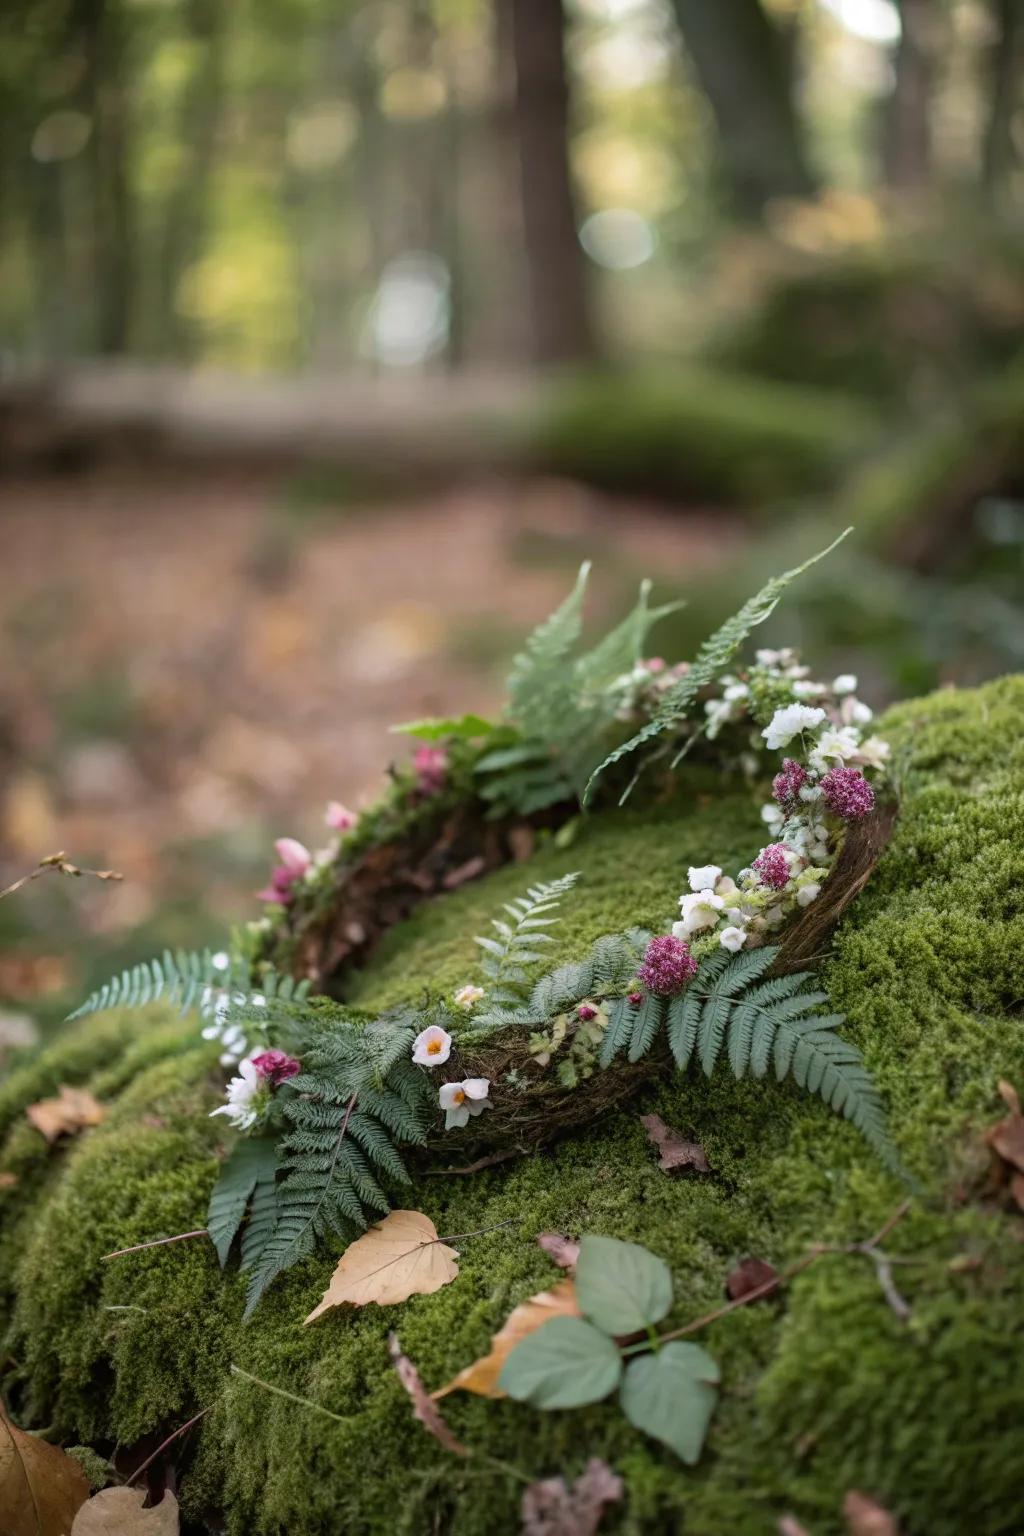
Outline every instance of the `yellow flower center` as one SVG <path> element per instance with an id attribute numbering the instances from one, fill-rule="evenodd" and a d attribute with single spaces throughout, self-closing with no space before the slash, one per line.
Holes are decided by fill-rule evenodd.
<path id="1" fill-rule="evenodd" d="M 430 1055 L 435 1055 L 440 1053 L 443 1042 L 435 1038 L 427 1042 L 427 1053 Z"/>
<path id="2" fill-rule="evenodd" d="M 453 1103 L 457 1105 L 461 1104 L 465 1101 L 466 1095 L 461 1089 L 457 1089 L 453 1096 Z"/>

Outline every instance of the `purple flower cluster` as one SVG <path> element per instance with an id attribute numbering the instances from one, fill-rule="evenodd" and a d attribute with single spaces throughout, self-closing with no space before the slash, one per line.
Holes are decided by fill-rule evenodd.
<path id="1" fill-rule="evenodd" d="M 825 803 L 832 812 L 848 821 L 863 818 L 873 809 L 875 802 L 874 791 L 861 772 L 853 768 L 837 767 L 828 772 L 820 781 Z"/>
<path id="2" fill-rule="evenodd" d="M 662 996 L 670 996 L 679 992 L 696 973 L 697 963 L 691 954 L 688 945 L 672 935 L 659 935 L 650 940 L 637 973 L 640 980 L 649 991 Z"/>
<path id="3" fill-rule="evenodd" d="M 752 867 L 762 884 L 777 890 L 784 888 L 790 879 L 790 867 L 785 846 L 779 843 L 766 846 L 753 862 Z"/>
<path id="4" fill-rule="evenodd" d="M 253 1057 L 251 1062 L 259 1075 L 274 1086 L 295 1076 L 301 1071 L 301 1064 L 297 1059 L 278 1049 L 269 1049 Z"/>
<path id="5" fill-rule="evenodd" d="M 578 1006 L 577 1011 L 578 1018 L 583 1022 L 588 1022 L 598 1016 L 598 1009 L 591 1004 L 583 1003 Z"/>
<path id="6" fill-rule="evenodd" d="M 772 789 L 773 797 L 784 811 L 789 812 L 794 809 L 798 801 L 800 789 L 807 783 L 808 775 L 804 767 L 792 758 L 784 758 L 781 771 L 773 778 Z"/>
<path id="7" fill-rule="evenodd" d="M 413 762 L 418 792 L 427 797 L 438 793 L 445 788 L 448 768 L 448 753 L 442 746 L 421 745 L 415 751 Z"/>

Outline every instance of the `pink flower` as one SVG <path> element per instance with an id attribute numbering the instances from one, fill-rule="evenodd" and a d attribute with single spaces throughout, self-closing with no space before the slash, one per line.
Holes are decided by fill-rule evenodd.
<path id="1" fill-rule="evenodd" d="M 779 842 L 765 847 L 753 862 L 752 867 L 762 884 L 774 889 L 783 889 L 790 880 L 790 866 L 785 846 Z"/>
<path id="2" fill-rule="evenodd" d="M 312 863 L 312 857 L 304 845 L 292 838 L 280 838 L 275 843 L 274 848 L 282 862 L 272 870 L 269 884 L 257 893 L 257 899 L 282 905 L 288 905 L 294 897 L 293 887 Z"/>
<path id="3" fill-rule="evenodd" d="M 268 885 L 256 893 L 257 899 L 282 905 L 288 905 L 293 899 L 292 887 L 297 877 L 284 865 L 279 865 L 273 869 Z"/>
<path id="4" fill-rule="evenodd" d="M 590 1004 L 584 1003 L 578 1006 L 577 1011 L 578 1018 L 583 1022 L 588 1022 L 597 1017 L 599 1010 Z"/>
<path id="5" fill-rule="evenodd" d="M 297 1059 L 278 1049 L 269 1049 L 251 1058 L 252 1064 L 260 1076 L 272 1084 L 276 1085 L 297 1075 L 301 1070 L 301 1063 Z"/>
<path id="6" fill-rule="evenodd" d="M 698 964 L 693 957 L 687 944 L 673 935 L 662 935 L 652 938 L 648 944 L 637 975 L 649 991 L 662 996 L 670 996 L 679 992 L 696 973 Z"/>
<path id="7" fill-rule="evenodd" d="M 307 848 L 300 842 L 295 839 L 286 837 L 277 839 L 274 846 L 283 866 L 289 870 L 294 876 L 299 877 L 308 869 L 312 862 L 312 856 Z"/>
<path id="8" fill-rule="evenodd" d="M 444 789 L 448 766 L 448 754 L 444 748 L 425 744 L 418 747 L 414 755 L 413 764 L 417 777 L 417 787 L 422 794 L 431 795 Z"/>
<path id="9" fill-rule="evenodd" d="M 628 1001 L 634 1007 L 639 1005 L 643 1000 L 644 994 L 638 990 L 633 990 L 628 995 Z"/>
<path id="10" fill-rule="evenodd" d="M 772 789 L 773 797 L 782 809 L 787 812 L 793 810 L 798 803 L 799 791 L 807 783 L 808 774 L 801 764 L 790 758 L 784 758 L 781 771 L 773 778 Z"/>
<path id="11" fill-rule="evenodd" d="M 641 662 L 643 669 L 652 674 L 659 674 L 666 670 L 667 664 L 664 658 L 655 656 L 647 659 Z"/>
<path id="12" fill-rule="evenodd" d="M 825 803 L 831 811 L 846 820 L 856 820 L 864 817 L 873 809 L 875 802 L 874 791 L 862 774 L 855 768 L 837 767 L 830 770 L 820 781 Z"/>
<path id="13" fill-rule="evenodd" d="M 351 830 L 357 823 L 358 815 L 338 801 L 330 801 L 327 806 L 325 816 L 325 821 L 328 827 L 335 831 L 344 832 Z"/>

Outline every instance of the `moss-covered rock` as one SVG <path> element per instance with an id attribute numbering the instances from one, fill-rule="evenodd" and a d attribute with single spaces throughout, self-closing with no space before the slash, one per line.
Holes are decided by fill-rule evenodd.
<path id="1" fill-rule="evenodd" d="M 907 1194 L 845 1123 L 787 1085 L 673 1076 L 601 1123 L 538 1154 L 468 1177 L 423 1176 L 409 1198 L 447 1234 L 512 1223 L 466 1242 L 456 1283 L 392 1310 L 337 1311 L 304 1329 L 336 1256 L 322 1251 L 278 1280 L 247 1327 L 241 1326 L 243 1286 L 199 1239 L 104 1261 L 109 1250 L 202 1226 L 222 1135 L 214 1054 L 197 1040 L 194 1023 L 156 1014 L 88 1020 L 0 1089 L 1 1166 L 19 1177 L 0 1197 L 0 1310 L 6 1327 L 5 1388 L 24 1418 L 103 1452 L 210 1410 L 185 1444 L 180 1498 L 197 1531 L 218 1512 L 236 1536 L 515 1532 L 520 1484 L 487 1464 L 450 1458 L 417 1425 L 388 1362 L 384 1336 L 392 1327 L 432 1388 L 480 1353 L 511 1307 L 555 1276 L 533 1239 L 541 1230 L 597 1231 L 641 1242 L 668 1259 L 676 1280 L 675 1324 L 715 1308 L 731 1264 L 747 1253 L 784 1266 L 816 1243 L 847 1244 L 874 1232 Z M 628 1426 L 614 1403 L 560 1415 L 453 1394 L 444 1408 L 461 1439 L 532 1476 L 578 1471 L 589 1455 L 605 1456 L 624 1478 L 628 1496 L 607 1529 L 708 1536 L 773 1530 L 778 1513 L 791 1509 L 819 1536 L 840 1532 L 842 1494 L 856 1486 L 897 1512 L 909 1536 L 1010 1535 L 1024 1506 L 1024 1464 L 1018 1445 L 1024 1406 L 1021 1219 L 977 1196 L 978 1131 L 999 1115 L 998 1079 L 1024 1080 L 1024 917 L 1024 679 L 1008 679 L 971 694 L 943 693 L 892 712 L 882 727 L 894 744 L 903 805 L 894 836 L 868 887 L 842 920 L 822 977 L 885 1095 L 899 1152 L 921 1189 L 887 1246 L 912 1261 L 894 1272 L 913 1314 L 906 1324 L 888 1307 L 872 1263 L 859 1253 L 822 1257 L 777 1297 L 722 1318 L 701 1339 L 722 1364 L 723 1392 L 700 1465 L 692 1471 Z M 587 826 L 570 852 L 538 853 L 529 874 L 584 872 L 559 940 L 567 956 L 607 929 L 668 916 L 689 862 L 741 863 L 758 837 L 757 806 L 694 777 L 691 802 L 646 814 L 608 815 Z M 354 990 L 367 1006 L 464 979 L 473 964 L 473 939 L 500 900 L 525 883 L 523 869 L 509 869 L 422 908 L 390 936 Z M 64 1149 L 47 1149 L 20 1110 L 61 1081 L 87 1084 L 112 1104 L 107 1121 Z M 659 1172 L 636 1116 L 651 1109 L 704 1144 L 712 1174 L 679 1182 Z M 339 1414 L 327 1418 L 231 1373 L 231 1365 Z"/>

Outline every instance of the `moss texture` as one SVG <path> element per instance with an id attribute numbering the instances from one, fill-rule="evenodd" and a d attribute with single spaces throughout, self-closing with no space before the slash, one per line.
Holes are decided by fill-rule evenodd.
<path id="1" fill-rule="evenodd" d="M 0 1160 L 21 1182 L 0 1195 L 0 1310 L 7 1327 L 7 1390 L 25 1419 L 104 1450 L 210 1410 L 191 1440 L 179 1493 L 196 1530 L 218 1509 L 231 1536 L 489 1535 L 517 1530 L 518 1483 L 481 1463 L 454 1461 L 417 1426 L 386 1358 L 389 1327 L 434 1387 L 481 1352 L 512 1306 L 556 1277 L 533 1237 L 545 1229 L 598 1231 L 644 1243 L 668 1259 L 676 1279 L 675 1324 L 716 1307 L 731 1263 L 749 1253 L 783 1266 L 817 1242 L 845 1244 L 872 1233 L 906 1194 L 843 1122 L 791 1088 L 689 1076 L 667 1080 L 592 1129 L 536 1156 L 466 1178 L 422 1177 L 408 1198 L 447 1235 L 511 1220 L 512 1225 L 462 1243 L 461 1275 L 449 1288 L 396 1309 L 334 1312 L 307 1329 L 300 1323 L 324 1288 L 334 1257 L 322 1252 L 278 1281 L 247 1328 L 241 1327 L 242 1289 L 201 1239 L 102 1262 L 109 1249 L 201 1226 L 223 1130 L 206 1116 L 219 1096 L 219 1075 L 190 1022 L 151 1016 L 89 1020 L 0 1090 L 0 1122 L 11 1126 Z M 1024 918 L 1024 680 L 1011 678 L 971 694 L 944 693 L 894 711 L 882 724 L 895 746 L 904 802 L 894 838 L 867 889 L 842 922 L 822 976 L 884 1091 L 900 1153 L 922 1188 L 888 1248 L 915 1261 L 894 1271 L 914 1313 L 905 1325 L 886 1304 L 872 1265 L 860 1254 L 823 1257 L 779 1296 L 719 1320 L 701 1338 L 722 1364 L 723 1392 L 700 1466 L 692 1471 L 627 1426 L 614 1403 L 560 1415 L 453 1394 L 445 1412 L 462 1439 L 534 1476 L 577 1472 L 589 1455 L 604 1455 L 626 1480 L 628 1498 L 606 1529 L 697 1536 L 768 1532 L 788 1509 L 819 1536 L 838 1533 L 843 1492 L 858 1486 L 892 1507 L 909 1536 L 1010 1535 L 1024 1507 L 1021 1220 L 964 1194 L 980 1166 L 978 1130 L 999 1116 L 998 1078 L 1024 1083 Z M 745 796 L 705 799 L 707 784 L 693 781 L 692 804 L 595 823 L 568 852 L 537 855 L 530 876 L 579 867 L 586 875 L 560 936 L 567 955 L 605 928 L 667 917 L 689 861 L 744 861 L 757 837 L 757 816 Z M 373 1006 L 413 989 L 465 979 L 478 933 L 499 900 L 525 882 L 522 869 L 506 871 L 424 909 L 393 935 L 357 991 Z M 66 1149 L 46 1150 L 19 1110 L 59 1081 L 86 1082 L 112 1102 L 108 1121 Z M 712 1175 L 678 1182 L 659 1172 L 636 1116 L 652 1109 L 705 1145 Z M 342 1415 L 342 1424 L 267 1393 L 229 1371 L 230 1363 Z"/>

